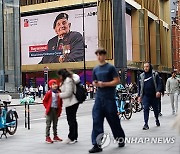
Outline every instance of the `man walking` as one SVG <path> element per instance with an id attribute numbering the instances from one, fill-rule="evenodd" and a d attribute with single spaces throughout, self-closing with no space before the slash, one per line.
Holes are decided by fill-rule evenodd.
<path id="1" fill-rule="evenodd" d="M 93 122 L 92 139 L 93 148 L 89 150 L 89 153 L 94 153 L 103 151 L 102 150 L 101 144 L 100 142 L 102 138 L 98 140 L 99 135 L 103 134 L 104 132 L 104 128 L 103 124 L 104 122 L 104 118 L 106 118 L 111 128 L 114 138 L 119 141 L 118 143 L 120 148 L 125 146 L 124 139 L 125 139 L 125 135 L 120 123 L 119 116 L 118 118 L 115 97 L 115 89 L 116 85 L 118 85 L 120 81 L 120 79 L 117 72 L 116 73 L 115 67 L 105 61 L 107 53 L 105 49 L 98 49 L 95 53 L 100 64 L 96 67 L 93 70 L 93 85 L 98 88 L 97 89 L 95 101 L 93 108 L 92 114 L 93 118 Z"/>
<path id="2" fill-rule="evenodd" d="M 173 115 L 177 114 L 178 110 L 178 96 L 180 89 L 179 87 L 180 81 L 176 76 L 176 72 L 172 72 L 172 76 L 169 78 L 168 79 L 166 83 L 166 90 L 168 95 L 170 95 L 171 104 L 172 108 L 172 115 Z M 175 103 L 175 107 L 174 105 Z"/>
<path id="3" fill-rule="evenodd" d="M 144 72 L 141 74 L 140 75 L 138 94 L 138 101 L 140 102 L 142 101 L 144 108 L 144 121 L 145 123 L 143 127 L 143 130 L 148 130 L 149 128 L 148 124 L 149 116 L 149 107 L 152 106 L 154 113 L 156 121 L 156 124 L 159 128 L 160 124 L 158 117 L 158 97 L 159 99 L 161 95 L 160 90 L 161 92 L 161 86 L 159 77 L 158 73 L 153 71 L 152 69 L 152 65 L 149 63 L 145 63 L 144 66 Z"/>

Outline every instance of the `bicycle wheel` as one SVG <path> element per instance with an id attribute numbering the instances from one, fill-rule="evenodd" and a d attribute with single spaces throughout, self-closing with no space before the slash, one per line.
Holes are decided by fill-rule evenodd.
<path id="1" fill-rule="evenodd" d="M 7 117 L 6 115 L 7 122 L 6 120 L 7 126 L 6 130 L 10 135 L 14 135 L 17 129 L 18 122 L 17 117 L 18 119 L 17 114 L 18 113 L 16 113 L 11 110 L 7 112 Z"/>
<path id="2" fill-rule="evenodd" d="M 131 101 L 132 111 L 134 113 L 136 113 L 136 104 L 134 100 Z"/>
<path id="3" fill-rule="evenodd" d="M 138 104 L 136 110 L 138 112 L 140 112 L 143 108 L 142 102 L 141 102 L 139 103 Z"/>
<path id="4" fill-rule="evenodd" d="M 130 103 L 128 103 L 125 105 L 125 109 L 124 116 L 128 121 L 131 117 L 132 115 L 132 107 Z"/>

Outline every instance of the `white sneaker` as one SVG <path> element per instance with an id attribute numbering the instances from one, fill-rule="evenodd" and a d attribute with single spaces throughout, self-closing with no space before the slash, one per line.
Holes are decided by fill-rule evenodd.
<path id="1" fill-rule="evenodd" d="M 78 142 L 79 141 L 76 140 L 69 142 L 69 144 L 74 144 Z"/>
<path id="2" fill-rule="evenodd" d="M 69 144 L 74 144 L 78 141 L 76 140 L 72 141 L 72 140 L 68 138 L 62 143 Z"/>

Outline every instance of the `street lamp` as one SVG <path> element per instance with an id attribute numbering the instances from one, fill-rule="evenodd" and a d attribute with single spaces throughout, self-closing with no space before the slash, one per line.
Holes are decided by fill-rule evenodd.
<path id="1" fill-rule="evenodd" d="M 84 78 L 84 87 L 86 87 L 86 63 L 85 50 L 86 47 L 85 42 L 85 13 L 84 0 L 82 1 L 83 3 L 83 10 L 82 8 L 83 12 L 83 18 L 82 22 L 83 26 L 82 24 L 83 28 L 82 26 L 83 32 L 83 38 L 84 42 L 83 49 L 83 56 L 84 54 L 83 60 L 83 64 Z"/>

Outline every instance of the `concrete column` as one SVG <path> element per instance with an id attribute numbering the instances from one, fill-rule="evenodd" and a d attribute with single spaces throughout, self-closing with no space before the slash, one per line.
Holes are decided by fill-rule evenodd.
<path id="1" fill-rule="evenodd" d="M 113 0 L 112 8 L 113 12 L 113 22 L 114 40 L 114 61 L 115 67 L 119 70 L 121 70 L 121 81 L 124 85 L 125 83 L 125 75 L 124 71 L 127 67 L 127 61 L 126 44 L 126 24 L 125 20 L 126 6 L 125 0 Z"/>

